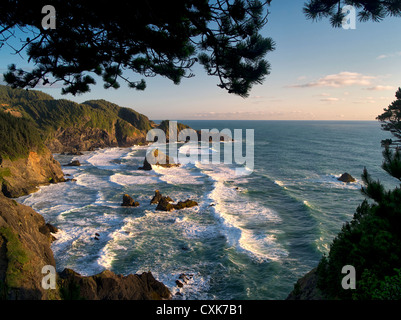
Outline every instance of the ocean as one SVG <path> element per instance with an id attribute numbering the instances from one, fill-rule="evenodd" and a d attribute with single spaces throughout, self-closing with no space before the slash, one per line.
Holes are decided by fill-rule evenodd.
<path id="1" fill-rule="evenodd" d="M 237 299 L 268 300 L 285 299 L 299 278 L 316 266 L 322 255 L 328 252 L 330 244 L 345 222 L 351 220 L 356 209 L 365 197 L 360 193 L 362 171 L 365 166 L 374 179 L 379 179 L 389 188 L 395 186 L 395 182 L 381 169 L 382 157 L 380 141 L 391 136 L 382 131 L 378 122 L 324 121 L 182 121 L 195 129 L 244 129 L 254 129 L 254 169 L 246 175 L 235 175 L 236 164 L 208 164 L 197 162 L 171 168 L 154 167 L 152 171 L 137 170 L 142 166 L 147 147 L 111 148 L 87 152 L 80 156 L 54 155 L 62 165 L 78 159 L 82 165 L 78 167 L 63 167 L 63 172 L 76 180 L 42 187 L 35 193 L 16 200 L 30 206 L 43 216 L 45 220 L 60 229 L 52 246 L 58 271 L 70 268 L 83 275 L 92 275 L 107 269 L 123 275 L 151 271 L 154 277 L 168 286 L 176 299 Z M 158 211 L 149 203 L 156 190 L 176 201 L 190 199 L 197 201 L 199 206 L 168 212 Z M 121 207 L 123 194 L 129 194 L 140 203 L 140 207 Z M 358 180 L 348 184 L 336 180 L 343 172 L 348 172 Z M 210 147 L 195 147 L 197 153 L 211 155 L 217 151 Z M 188 277 L 180 288 L 176 283 L 182 273 Z M 188 146 L 177 144 L 180 151 L 186 153 Z"/>

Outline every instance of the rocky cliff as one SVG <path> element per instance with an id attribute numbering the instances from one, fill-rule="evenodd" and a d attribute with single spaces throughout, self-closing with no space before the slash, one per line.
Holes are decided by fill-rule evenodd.
<path id="1" fill-rule="evenodd" d="M 317 287 L 317 283 L 318 277 L 316 273 L 317 268 L 314 268 L 304 276 L 297 281 L 292 292 L 288 296 L 286 300 L 326 300 L 324 293 Z"/>
<path id="2" fill-rule="evenodd" d="M 41 285 L 42 277 L 42 267 L 46 265 L 56 266 L 52 251 L 50 247 L 51 239 L 50 232 L 42 216 L 36 213 L 32 208 L 19 204 L 15 201 L 7 198 L 0 194 L 0 298 L 7 299 L 27 299 L 31 300 L 44 299 L 58 299 L 58 292 L 48 291 L 44 290 Z"/>
<path id="3" fill-rule="evenodd" d="M 64 181 L 64 175 L 59 164 L 53 157 L 49 149 L 45 148 L 39 152 L 30 151 L 26 158 L 22 158 L 11 160 L 6 158 L 0 159 L 0 169 L 3 173 L 0 180 L 1 190 L 5 196 L 13 198 L 18 197 L 37 191 L 38 186 L 47 184 L 60 182 Z"/>
<path id="4" fill-rule="evenodd" d="M 107 147 L 127 147 L 137 144 L 144 144 L 147 131 L 156 126 L 154 122 L 149 120 L 146 116 L 137 112 L 133 109 L 122 107 L 105 100 L 92 100 L 79 103 L 63 99 L 57 100 L 48 95 L 35 90 L 28 91 L 19 89 L 14 89 L 0 85 L 0 112 L 28 121 L 39 131 L 44 143 L 53 153 L 85 151 Z"/>
<path id="5" fill-rule="evenodd" d="M 61 288 L 61 296 L 65 299 L 111 300 L 166 300 L 171 298 L 171 293 L 162 283 L 157 281 L 150 272 L 145 272 L 140 275 L 134 274 L 130 274 L 127 276 L 118 275 L 108 270 L 106 270 L 99 274 L 92 276 L 85 277 L 69 269 L 65 269 L 59 275 L 59 279 L 58 283 Z"/>
<path id="6" fill-rule="evenodd" d="M 56 289 L 43 289 L 42 280 L 46 273 L 42 275 L 42 268 L 47 265 L 56 266 L 52 251 L 50 246 L 53 239 L 51 232 L 55 229 L 46 223 L 42 216 L 35 212 L 32 208 L 19 204 L 15 201 L 0 194 L 0 299 L 24 300 L 75 299 L 102 300 L 150 300 L 171 299 L 171 294 L 167 287 L 155 279 L 150 272 L 135 275 L 121 276 L 107 270 L 97 275 L 84 277 L 67 268 L 57 276 Z"/>
<path id="7" fill-rule="evenodd" d="M 57 275 L 57 289 L 42 289 L 42 268 L 47 265 L 56 266 L 51 247 L 53 227 L 45 223 L 44 219 L 31 208 L 19 204 L 10 198 L 22 196 L 36 191 L 40 185 L 65 181 L 61 166 L 52 156 L 52 152 L 78 152 L 98 148 L 118 146 L 125 147 L 144 142 L 146 132 L 155 125 L 146 117 L 128 108 L 123 108 L 103 100 L 90 101 L 80 104 L 65 100 L 55 100 L 50 96 L 37 91 L 14 90 L 0 85 L 0 252 L 0 299 L 27 299 L 32 300 L 59 299 L 169 299 L 171 295 L 167 287 L 155 280 L 150 272 L 139 275 L 121 276 L 107 270 L 98 275 L 84 277 L 68 269 Z"/>

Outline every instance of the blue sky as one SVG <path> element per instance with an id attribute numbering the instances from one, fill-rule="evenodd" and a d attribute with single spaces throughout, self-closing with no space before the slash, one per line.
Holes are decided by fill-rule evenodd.
<path id="1" fill-rule="evenodd" d="M 374 120 L 377 115 L 394 100 L 395 91 L 401 84 L 401 18 L 387 18 L 379 23 L 356 23 L 356 29 L 333 29 L 327 20 L 315 22 L 306 19 L 302 12 L 303 0 L 273 0 L 270 9 L 269 21 L 261 33 L 270 37 L 276 42 L 276 50 L 266 56 L 271 65 L 271 73 L 262 85 L 258 85 L 253 88 L 250 96 L 246 99 L 232 95 L 217 87 L 218 80 L 213 77 L 208 77 L 201 66 L 195 66 L 193 70 L 196 76 L 190 79 L 184 79 L 180 85 L 174 85 L 170 80 L 159 77 L 146 79 L 148 88 L 144 91 L 138 91 L 128 88 L 124 82 L 118 90 L 111 89 L 105 90 L 100 80 L 90 93 L 77 96 L 68 95 L 62 96 L 59 88 L 37 88 L 54 96 L 80 102 L 92 99 L 105 99 L 123 106 L 130 107 L 154 119 L 186 120 L 190 119 L 321 120 Z M 14 62 L 20 67 L 29 67 L 26 60 L 11 54 L 9 48 L 3 47 L 0 51 L 0 70 L 4 71 L 9 64 Z"/>

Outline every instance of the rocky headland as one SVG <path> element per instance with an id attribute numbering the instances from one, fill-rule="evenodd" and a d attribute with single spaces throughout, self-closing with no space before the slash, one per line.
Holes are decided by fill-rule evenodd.
<path id="1" fill-rule="evenodd" d="M 54 159 L 49 149 L 46 148 L 40 152 L 30 151 L 26 158 L 20 158 L 15 160 L 11 160 L 6 158 L 0 158 L 0 170 L 4 173 L 0 178 L 2 192 L 6 197 L 14 198 L 29 194 L 38 190 L 38 186 L 65 181 L 64 176 L 59 163 Z"/>
<path id="2" fill-rule="evenodd" d="M 43 289 L 42 280 L 45 275 L 42 271 L 43 266 L 57 266 L 50 246 L 57 228 L 46 223 L 43 217 L 31 208 L 18 203 L 12 199 L 37 191 L 39 186 L 68 181 L 74 179 L 65 179 L 60 163 L 54 159 L 52 153 L 65 153 L 76 154 L 97 148 L 118 146 L 123 147 L 144 143 L 147 130 L 156 125 L 144 116 L 130 109 L 120 107 L 103 100 L 91 101 L 80 104 L 65 100 L 55 100 L 50 96 L 38 91 L 27 91 L 0 86 L 0 183 L 0 299 L 23 300 L 40 300 L 83 299 L 97 300 L 106 299 L 118 300 L 145 299 L 171 299 L 171 293 L 165 285 L 155 279 L 150 271 L 137 275 L 118 275 L 108 270 L 96 275 L 84 277 L 71 270 L 67 269 L 56 275 L 57 281 L 56 289 Z M 69 166 L 80 166 L 79 162 L 71 162 Z"/>

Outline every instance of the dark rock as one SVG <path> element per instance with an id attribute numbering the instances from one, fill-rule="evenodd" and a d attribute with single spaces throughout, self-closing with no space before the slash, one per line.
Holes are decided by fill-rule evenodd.
<path id="1" fill-rule="evenodd" d="M 162 194 L 161 194 L 158 189 L 157 191 L 156 189 L 155 194 L 151 201 L 150 200 L 150 204 L 158 204 L 162 198 Z"/>
<path id="2" fill-rule="evenodd" d="M 51 248 L 51 239 L 50 230 L 54 231 L 53 227 L 45 222 L 44 218 L 37 213 L 31 208 L 18 203 L 15 201 L 7 198 L 0 194 L 0 283 L 5 284 L 8 277 L 13 276 L 13 286 L 6 289 L 3 285 L 0 294 L 0 299 L 13 300 L 38 300 L 57 299 L 58 293 L 54 290 L 46 290 L 41 286 L 43 275 L 41 271 L 44 265 L 56 265 Z M 11 253 L 16 262 L 11 262 L 7 256 Z M 20 259 L 20 257 L 27 257 L 27 259 Z"/>
<path id="3" fill-rule="evenodd" d="M 99 233 L 95 233 L 95 236 L 99 237 L 101 235 Z"/>
<path id="4" fill-rule="evenodd" d="M 174 208 L 173 204 L 169 203 L 171 202 L 171 198 L 164 196 L 162 196 L 162 197 L 158 204 L 156 208 L 156 210 L 163 211 L 172 211 Z"/>
<path id="5" fill-rule="evenodd" d="M 57 233 L 58 231 L 58 229 L 54 226 L 48 223 L 45 224 L 39 227 L 39 231 L 43 234 L 49 237 L 50 241 L 52 242 L 57 239 L 50 233 Z"/>
<path id="6" fill-rule="evenodd" d="M 127 194 L 124 194 L 123 197 L 123 203 L 120 205 L 123 206 L 135 207 L 139 206 L 139 202 L 134 201 L 134 199 Z"/>
<path id="7" fill-rule="evenodd" d="M 177 280 L 175 282 L 178 287 L 181 288 L 183 287 L 183 283 L 181 281 Z"/>
<path id="8" fill-rule="evenodd" d="M 99 238 L 98 237 L 94 237 L 94 240 L 99 240 Z"/>
<path id="9" fill-rule="evenodd" d="M 181 210 L 179 209 L 189 208 L 195 206 L 199 205 L 198 204 L 197 202 L 192 200 L 180 201 L 176 204 L 169 203 L 173 201 L 170 197 L 166 196 L 161 196 L 161 198 L 156 209 L 156 210 L 165 211 L 171 211 L 174 209 Z"/>
<path id="10" fill-rule="evenodd" d="M 348 183 L 354 182 L 357 180 L 350 175 L 351 174 L 345 173 L 344 174 L 343 173 L 339 179 L 338 177 L 338 180 L 343 182 Z"/>
<path id="11" fill-rule="evenodd" d="M 72 162 L 64 166 L 81 166 L 80 162 L 77 160 L 73 160 Z"/>
<path id="12" fill-rule="evenodd" d="M 148 171 L 152 170 L 152 166 L 149 163 L 146 158 L 145 158 L 143 166 L 138 168 L 138 170 L 143 170 Z"/>
<path id="13" fill-rule="evenodd" d="M 73 294 L 75 299 L 98 300 L 162 300 L 171 299 L 171 293 L 167 287 L 162 283 L 156 280 L 150 272 L 145 272 L 140 275 L 134 274 L 130 274 L 127 276 L 118 275 L 108 270 L 106 270 L 99 274 L 92 276 L 83 276 L 69 269 L 64 269 L 59 275 L 59 284 L 63 291 L 64 298 L 70 298 Z"/>
<path id="14" fill-rule="evenodd" d="M 73 151 L 67 153 L 67 155 L 83 155 L 83 153 L 76 149 L 71 150 Z"/>
<path id="15" fill-rule="evenodd" d="M 190 279 L 187 275 L 183 273 L 183 274 L 180 275 L 179 278 L 180 279 L 186 284 Z"/>
<path id="16" fill-rule="evenodd" d="M 181 202 L 183 201 L 179 201 L 177 204 L 173 205 L 174 209 L 178 209 L 189 208 L 195 206 L 199 205 L 198 204 L 196 201 L 190 200 L 188 198 L 188 200 Z"/>
<path id="17" fill-rule="evenodd" d="M 147 156 L 144 161 L 144 165 L 141 167 L 137 169 L 139 170 L 152 170 L 152 165 L 155 165 L 167 168 L 180 166 L 178 165 L 180 164 L 176 164 L 173 159 L 159 150 L 157 149 L 153 149 L 155 150 L 151 151 L 151 156 L 147 155 Z M 150 163 L 147 158 L 149 156 L 151 160 L 150 159 Z"/>
<path id="18" fill-rule="evenodd" d="M 294 286 L 294 290 L 289 294 L 286 300 L 324 300 L 325 296 L 317 286 L 318 275 L 317 274 L 317 268 L 315 268 L 298 280 Z"/>

